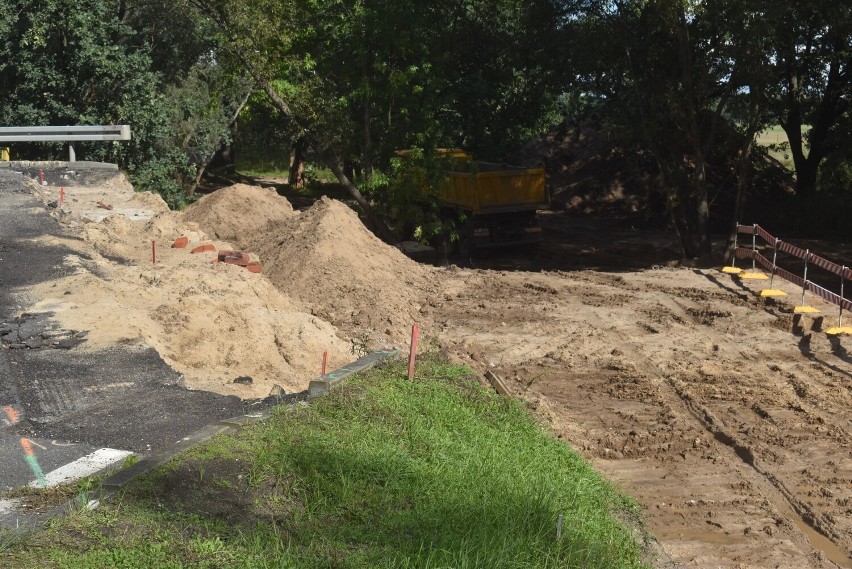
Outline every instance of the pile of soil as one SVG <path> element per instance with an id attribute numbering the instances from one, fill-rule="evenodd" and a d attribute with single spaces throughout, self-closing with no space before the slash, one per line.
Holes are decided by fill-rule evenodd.
<path id="1" fill-rule="evenodd" d="M 374 349 L 391 345 L 406 345 L 411 325 L 425 320 L 420 308 L 439 292 L 436 269 L 414 262 L 397 249 L 386 244 L 365 228 L 354 211 L 341 202 L 324 197 L 308 210 L 269 226 L 264 237 L 255 241 L 254 246 L 272 283 L 281 291 L 309 306 L 312 312 L 347 332 L 359 348 Z"/>
<path id="2" fill-rule="evenodd" d="M 189 222 L 196 222 L 213 238 L 231 242 L 242 248 L 252 247 L 253 242 L 261 238 L 270 226 L 277 224 L 295 215 L 292 205 L 287 199 L 277 194 L 275 190 L 243 184 L 235 184 L 204 196 L 185 210 L 184 219 Z"/>
<path id="3" fill-rule="evenodd" d="M 644 210 L 648 204 L 649 189 L 655 176 L 656 168 L 649 156 L 615 145 L 605 130 L 588 124 L 574 125 L 564 123 L 539 137 L 529 141 L 509 159 L 513 162 L 531 167 L 545 166 L 552 208 L 566 211 L 574 215 L 634 216 Z"/>
<path id="4" fill-rule="evenodd" d="M 216 253 L 191 254 L 191 247 L 210 241 L 196 223 L 187 223 L 179 212 L 156 211 L 150 219 L 133 212 L 157 210 L 153 195 L 133 192 L 129 185 L 113 184 L 108 191 L 87 197 L 83 188 L 70 189 L 76 201 L 69 201 L 55 212 L 76 239 L 46 238 L 42 241 L 56 241 L 75 252 L 65 257 L 67 276 L 41 285 L 28 293 L 37 300 L 28 312 L 49 312 L 67 328 L 90 331 L 81 349 L 98 350 L 120 343 L 143 342 L 157 350 L 165 361 L 184 376 L 186 386 L 247 398 L 264 397 L 281 387 L 285 392 L 302 391 L 320 372 L 323 351 L 328 351 L 331 369 L 352 360 L 351 345 L 331 324 L 309 313 L 302 303 L 278 291 L 266 277 L 229 264 L 211 263 Z M 92 209 L 91 199 L 119 204 L 123 213 L 97 208 L 105 211 L 102 221 L 90 221 L 82 214 Z M 189 237 L 188 248 L 171 249 L 172 241 L 181 236 Z M 151 240 L 158 242 L 156 265 L 151 262 Z M 233 249 L 231 242 L 213 241 L 217 249 Z M 232 383 L 236 377 L 251 376 L 251 383 Z M 37 193 L 49 199 L 48 190 L 36 189 Z M 232 193 L 243 196 L 246 192 L 240 189 Z M 262 204 L 257 210 L 270 209 Z"/>

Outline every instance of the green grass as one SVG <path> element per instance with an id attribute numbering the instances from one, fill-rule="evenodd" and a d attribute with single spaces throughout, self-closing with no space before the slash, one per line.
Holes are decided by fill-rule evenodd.
<path id="1" fill-rule="evenodd" d="M 542 430 L 519 401 L 494 395 L 469 378 L 469 371 L 434 356 L 421 357 L 415 382 L 406 381 L 404 364 L 396 362 L 348 381 L 344 386 L 308 406 L 277 412 L 274 417 L 235 436 L 219 437 L 133 484 L 124 494 L 92 512 L 82 512 L 56 523 L 0 554 L 0 565 L 9 569 L 23 567 L 141 567 L 458 568 L 639 567 L 640 552 L 631 531 L 618 521 L 619 517 L 636 515 L 636 505 L 619 494 L 564 444 Z M 556 540 L 556 523 L 561 513 L 565 520 L 562 540 Z"/>

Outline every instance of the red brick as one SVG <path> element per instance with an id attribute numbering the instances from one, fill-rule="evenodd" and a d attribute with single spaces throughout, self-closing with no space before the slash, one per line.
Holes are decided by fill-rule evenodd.
<path id="1" fill-rule="evenodd" d="M 175 240 L 172 245 L 172 248 L 183 248 L 187 247 L 189 241 L 187 236 L 182 236 Z"/>
<path id="2" fill-rule="evenodd" d="M 247 253 L 241 251 L 229 250 L 220 250 L 218 253 L 218 260 L 223 263 L 232 264 L 245 267 L 249 264 L 249 257 Z"/>
<path id="3" fill-rule="evenodd" d="M 213 244 L 206 244 L 195 247 L 190 252 L 194 254 L 197 253 L 202 253 L 210 251 L 215 251 L 216 249 Z"/>
<path id="4" fill-rule="evenodd" d="M 261 273 L 262 271 L 262 267 L 260 263 L 254 262 L 249 262 L 246 267 L 250 272 L 257 273 Z"/>

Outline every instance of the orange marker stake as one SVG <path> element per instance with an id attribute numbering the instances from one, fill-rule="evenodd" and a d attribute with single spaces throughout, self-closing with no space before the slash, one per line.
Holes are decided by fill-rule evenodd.
<path id="1" fill-rule="evenodd" d="M 414 324 L 412 327 L 411 342 L 409 359 L 408 376 L 408 380 L 413 380 L 414 376 L 415 362 L 417 350 L 417 346 L 419 334 L 419 328 L 417 324 Z"/>
<path id="2" fill-rule="evenodd" d="M 17 410 L 10 406 L 5 406 L 4 411 L 7 416 L 10 423 L 8 424 L 13 425 L 18 423 L 20 419 L 20 415 Z"/>
<path id="3" fill-rule="evenodd" d="M 62 205 L 64 201 L 65 193 L 64 187 L 62 187 L 60 188 L 59 199 L 59 204 Z"/>
<path id="4" fill-rule="evenodd" d="M 152 239 L 152 264 L 156 264 L 156 241 Z"/>
<path id="5" fill-rule="evenodd" d="M 31 440 L 30 442 L 28 438 L 21 438 L 20 441 L 21 446 L 25 454 L 25 458 L 33 473 L 36 477 L 41 487 L 47 487 L 47 482 L 45 476 L 39 464 L 32 448 Z"/>
<path id="6" fill-rule="evenodd" d="M 322 376 L 326 375 L 327 371 L 327 358 L 328 354 L 326 350 L 323 354 L 322 367 Z"/>

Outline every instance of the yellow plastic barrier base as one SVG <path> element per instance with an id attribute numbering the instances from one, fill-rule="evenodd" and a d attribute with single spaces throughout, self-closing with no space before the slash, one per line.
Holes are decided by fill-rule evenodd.
<path id="1" fill-rule="evenodd" d="M 743 272 L 742 269 L 736 267 L 730 266 L 726 266 L 721 269 L 720 268 L 721 272 L 729 274 L 739 274 Z"/>
<path id="2" fill-rule="evenodd" d="M 781 290 L 773 289 L 765 289 L 760 292 L 760 296 L 765 297 L 776 297 L 787 296 L 787 293 Z"/>
<path id="3" fill-rule="evenodd" d="M 769 278 L 768 276 L 762 273 L 752 272 L 744 273 L 740 274 L 740 278 L 750 280 L 768 280 Z"/>
<path id="4" fill-rule="evenodd" d="M 820 313 L 819 309 L 809 306 L 796 306 L 794 309 L 794 313 L 799 314 L 807 314 Z"/>
<path id="5" fill-rule="evenodd" d="M 826 330 L 825 333 L 829 335 L 852 335 L 852 327 L 847 326 L 845 327 L 833 327 Z"/>

